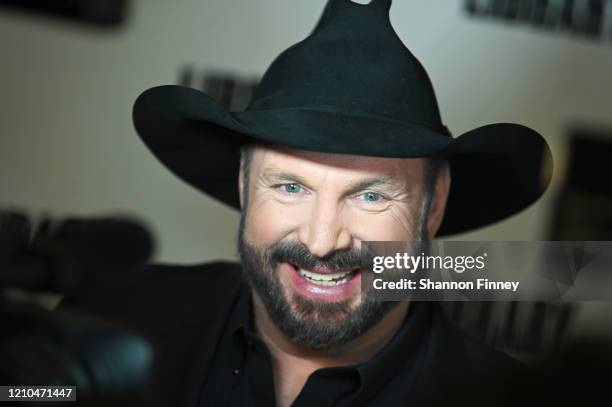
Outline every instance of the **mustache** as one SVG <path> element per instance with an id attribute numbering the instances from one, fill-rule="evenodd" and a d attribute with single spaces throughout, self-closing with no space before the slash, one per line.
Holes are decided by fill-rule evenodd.
<path id="1" fill-rule="evenodd" d="M 275 266 L 282 262 L 288 262 L 293 264 L 300 268 L 311 269 L 319 267 L 329 269 L 335 271 L 343 271 L 349 269 L 356 269 L 361 267 L 361 251 L 358 249 L 351 249 L 334 251 L 323 257 L 316 256 L 311 253 L 305 245 L 295 242 L 279 242 L 269 247 L 268 252 L 270 264 Z"/>

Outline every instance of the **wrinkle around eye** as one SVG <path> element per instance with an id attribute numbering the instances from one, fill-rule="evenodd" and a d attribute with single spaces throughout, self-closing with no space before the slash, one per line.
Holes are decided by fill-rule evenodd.
<path id="1" fill-rule="evenodd" d="M 387 200 L 375 201 L 365 201 L 358 197 L 353 197 L 350 202 L 351 202 L 351 206 L 368 213 L 372 213 L 375 214 L 379 213 L 383 213 L 388 210 L 392 202 Z"/>
<path id="2" fill-rule="evenodd" d="M 269 199 L 279 204 L 284 205 L 290 205 L 302 203 L 307 202 L 312 194 L 309 190 L 302 185 L 299 184 L 302 190 L 298 192 L 288 192 L 284 190 L 284 187 L 289 184 L 277 184 L 277 185 L 266 186 L 264 193 Z"/>
<path id="3" fill-rule="evenodd" d="M 413 240 L 417 236 L 412 236 L 418 221 L 417 217 L 407 208 L 404 209 L 397 206 L 392 206 L 389 211 L 391 215 L 397 222 L 402 228 Z"/>
<path id="4" fill-rule="evenodd" d="M 410 207 L 412 201 L 411 194 L 404 192 L 390 195 L 383 192 L 373 191 L 365 191 L 352 196 L 351 199 L 358 206 L 368 212 L 377 213 L 381 213 L 387 211 L 390 207 L 405 206 Z M 374 193 L 380 196 L 380 200 L 376 201 L 366 201 L 362 196 L 368 193 Z"/>

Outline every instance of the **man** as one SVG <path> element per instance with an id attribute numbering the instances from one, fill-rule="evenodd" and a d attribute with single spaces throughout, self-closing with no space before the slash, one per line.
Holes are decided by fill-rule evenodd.
<path id="1" fill-rule="evenodd" d="M 230 114 L 202 92 L 178 86 L 160 86 L 142 93 L 134 107 L 135 128 L 153 153 L 183 180 L 242 211 L 238 244 L 242 264 L 216 263 L 193 267 L 155 266 L 121 282 L 84 290 L 72 302 L 142 331 L 156 346 L 160 397 L 165 405 L 276 405 L 280 406 L 417 405 L 441 402 L 472 403 L 487 392 L 503 394 L 495 379 L 517 370 L 511 359 L 475 342 L 451 326 L 435 302 L 376 302 L 361 292 L 360 248 L 363 241 L 423 240 L 476 228 L 500 220 L 525 208 L 540 196 L 548 181 L 540 182 L 541 157 L 549 152 L 545 142 L 535 131 L 516 124 L 498 124 L 480 127 L 454 139 L 442 123 L 432 87 L 423 67 L 398 39 L 389 22 L 390 0 L 375 0 L 364 6 L 345 0 L 330 0 L 314 33 L 279 56 L 266 73 L 248 110 Z"/>

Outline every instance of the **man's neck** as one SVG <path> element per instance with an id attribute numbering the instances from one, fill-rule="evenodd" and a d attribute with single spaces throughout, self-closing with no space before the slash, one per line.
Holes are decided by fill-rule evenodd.
<path id="1" fill-rule="evenodd" d="M 253 304 L 255 323 L 258 334 L 267 346 L 273 359 L 275 387 L 278 406 L 288 406 L 293 402 L 312 373 L 318 369 L 325 368 L 351 365 L 367 361 L 379 352 L 390 341 L 402 324 L 408 309 L 408 303 L 403 302 L 394 308 L 379 322 L 359 337 L 347 343 L 325 349 L 315 350 L 298 345 L 294 343 L 282 333 L 270 319 L 260 298 L 254 292 L 253 299 Z"/>

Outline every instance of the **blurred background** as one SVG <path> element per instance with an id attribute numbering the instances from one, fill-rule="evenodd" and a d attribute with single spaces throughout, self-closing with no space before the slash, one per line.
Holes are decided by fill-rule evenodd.
<path id="1" fill-rule="evenodd" d="M 134 131 L 131 119 L 132 102 L 143 90 L 156 85 L 178 83 L 206 90 L 232 110 L 242 110 L 266 67 L 284 49 L 308 35 L 324 7 L 326 0 L 178 0 L 105 0 L 0 1 L 0 210 L 21 210 L 33 216 L 94 216 L 119 213 L 137 217 L 151 228 L 157 241 L 156 262 L 192 263 L 218 259 L 235 259 L 239 214 L 174 178 L 147 150 Z M 404 0 L 393 3 L 390 17 L 399 36 L 426 68 L 434 84 L 443 119 L 455 136 L 475 127 L 492 122 L 518 122 L 542 133 L 552 148 L 555 164 L 552 185 L 541 200 L 512 219 L 465 235 L 453 236 L 457 240 L 612 240 L 612 186 L 606 166 L 612 157 L 612 0 Z M 612 305 L 604 302 L 588 302 L 561 309 L 551 304 L 530 308 L 524 318 L 531 327 L 550 314 L 563 321 L 562 335 L 612 337 Z M 485 336 L 499 333 L 492 323 L 497 310 L 480 308 L 474 325 Z M 460 320 L 475 320 L 456 308 L 453 314 Z M 502 310 L 503 315 L 520 313 L 516 310 Z"/>

